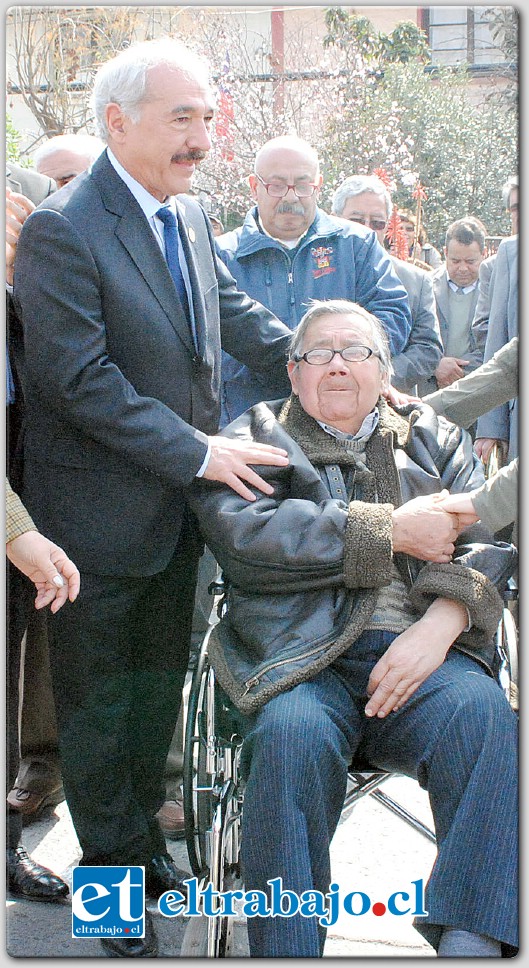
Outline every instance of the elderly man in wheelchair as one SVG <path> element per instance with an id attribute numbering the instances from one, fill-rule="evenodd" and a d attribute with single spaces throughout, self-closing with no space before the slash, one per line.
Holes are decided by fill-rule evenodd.
<path id="1" fill-rule="evenodd" d="M 289 399 L 254 406 L 225 429 L 225 435 L 274 445 L 288 451 L 289 465 L 259 469 L 274 491 L 239 494 L 227 486 L 204 482 L 193 486 L 191 499 L 205 538 L 228 579 L 228 607 L 208 645 L 217 678 L 245 720 L 242 765 L 246 779 L 241 848 L 244 887 L 270 894 L 269 880 L 281 877 L 284 891 L 327 893 L 330 885 L 329 845 L 341 815 L 350 760 L 357 755 L 373 766 L 415 777 L 429 793 L 439 851 L 425 891 L 424 913 L 413 924 L 441 956 L 510 956 L 517 951 L 517 719 L 493 676 L 494 635 L 502 612 L 502 592 L 515 564 L 515 548 L 496 540 L 480 523 L 472 525 L 438 507 L 440 493 L 467 491 L 483 483 L 483 471 L 468 434 L 420 403 L 392 410 L 382 396 L 392 371 L 386 337 L 379 321 L 356 304 L 339 300 L 312 304 L 293 335 L 288 371 L 293 389 Z M 297 915 L 247 918 L 252 957 L 321 956 L 326 935 L 322 917 Z"/>

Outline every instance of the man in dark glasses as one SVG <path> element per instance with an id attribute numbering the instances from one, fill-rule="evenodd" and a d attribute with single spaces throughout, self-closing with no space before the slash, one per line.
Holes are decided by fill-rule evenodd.
<path id="1" fill-rule="evenodd" d="M 412 326 L 408 341 L 403 351 L 392 357 L 393 374 L 391 383 L 397 390 L 407 393 L 417 394 L 419 383 L 433 377 L 443 353 L 432 280 L 430 272 L 390 255 L 394 270 L 407 291 L 412 319 Z M 389 189 L 376 175 L 352 175 L 344 180 L 333 195 L 332 208 L 333 214 L 355 223 L 364 225 L 374 231 L 379 241 L 383 245 L 393 205 Z"/>

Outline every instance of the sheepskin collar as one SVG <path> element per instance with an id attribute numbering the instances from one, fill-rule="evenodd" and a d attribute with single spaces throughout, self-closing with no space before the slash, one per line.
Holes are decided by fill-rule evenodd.
<path id="1" fill-rule="evenodd" d="M 316 465 L 328 464 L 355 465 L 358 458 L 346 440 L 337 439 L 324 431 L 315 419 L 307 414 L 302 407 L 296 394 L 291 394 L 290 398 L 285 402 L 278 416 L 278 421 L 301 448 L 309 460 Z M 391 452 L 395 445 L 405 446 L 410 432 L 410 422 L 398 414 L 388 406 L 384 398 L 380 397 L 377 404 L 379 411 L 379 422 L 366 446 L 367 465 L 373 468 L 373 459 L 376 453 L 380 453 L 380 443 L 386 439 L 391 445 Z"/>

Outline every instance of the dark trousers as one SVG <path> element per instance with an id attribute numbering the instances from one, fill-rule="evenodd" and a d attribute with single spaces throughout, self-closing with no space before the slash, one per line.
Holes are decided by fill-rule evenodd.
<path id="1" fill-rule="evenodd" d="M 6 664 L 6 788 L 7 793 L 14 784 L 19 764 L 19 731 L 18 727 L 19 709 L 19 685 L 21 645 L 32 606 L 32 600 L 36 594 L 33 584 L 8 561 L 6 569 L 7 627 L 6 645 L 7 649 Z M 7 845 L 14 848 L 19 842 L 22 831 L 22 817 L 18 812 L 8 808 L 6 820 Z"/>
<path id="2" fill-rule="evenodd" d="M 393 633 L 365 633 L 342 658 L 312 679 L 270 700 L 248 727 L 242 762 L 249 775 L 244 799 L 242 852 L 245 889 L 269 892 L 268 879 L 281 876 L 284 888 L 300 893 L 314 889 L 326 894 L 330 880 L 329 845 L 339 820 L 345 793 L 348 766 L 355 752 L 374 766 L 416 777 L 429 794 L 439 850 L 426 890 L 425 905 L 428 915 L 415 921 L 415 926 L 436 949 L 444 924 L 483 934 L 515 948 L 517 942 L 517 721 L 500 688 L 475 661 L 452 649 L 442 666 L 429 676 L 402 708 L 383 719 L 368 719 L 363 712 L 369 673 L 392 639 Z M 315 917 L 248 918 L 251 957 L 316 957 L 322 953 L 325 936 Z"/>
<path id="3" fill-rule="evenodd" d="M 163 572 L 141 578 L 116 577 L 82 573 L 80 595 L 74 605 L 65 605 L 49 622 L 50 654 L 65 794 L 83 853 L 83 864 L 147 864 L 154 854 L 166 853 L 166 842 L 154 817 L 164 800 L 164 768 L 180 706 L 182 689 L 187 668 L 199 550 L 196 538 L 185 524 L 172 560 Z"/>
<path id="4" fill-rule="evenodd" d="M 47 611 L 31 609 L 22 649 L 23 674 L 20 715 L 20 761 L 16 782 L 18 787 L 43 796 L 59 790 L 62 785 L 55 707 L 52 690 L 47 631 Z"/>

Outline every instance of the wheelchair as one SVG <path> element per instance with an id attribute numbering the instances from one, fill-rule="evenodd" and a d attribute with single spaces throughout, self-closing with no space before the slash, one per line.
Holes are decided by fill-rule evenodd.
<path id="1" fill-rule="evenodd" d="M 194 670 L 188 699 L 185 730 L 183 789 L 186 846 L 193 875 L 197 878 L 199 891 L 209 883 L 215 893 L 243 889 L 239 858 L 244 785 L 240 772 L 242 741 L 240 726 L 242 716 L 230 701 L 218 683 L 208 658 L 208 642 L 224 610 L 224 589 L 221 577 L 209 586 L 215 602 Z M 236 916 L 220 913 L 213 917 L 191 917 L 185 931 L 180 957 L 233 957 L 236 945 L 244 949 L 244 920 Z M 379 788 L 384 782 L 398 775 L 355 762 L 349 768 L 347 790 L 340 823 L 362 797 L 369 795 L 409 825 L 432 843 L 436 842 L 435 832 Z M 512 603 L 517 600 L 517 588 L 512 581 L 506 593 L 503 615 L 496 634 L 497 680 L 513 709 L 517 710 L 517 631 L 512 612 Z M 247 950 L 238 950 L 238 955 L 247 956 Z"/>
<path id="2" fill-rule="evenodd" d="M 222 579 L 210 584 L 210 591 L 215 597 L 208 628 L 205 634 L 193 673 L 185 717 L 183 783 L 183 793 L 186 847 L 192 872 L 201 888 L 210 882 L 215 893 L 242 888 L 239 862 L 240 830 L 244 789 L 240 773 L 242 738 L 237 728 L 237 712 L 219 686 L 208 658 L 208 641 L 224 608 Z M 185 933 L 180 957 L 230 957 L 233 946 L 233 919 L 225 916 L 191 919 Z"/>

